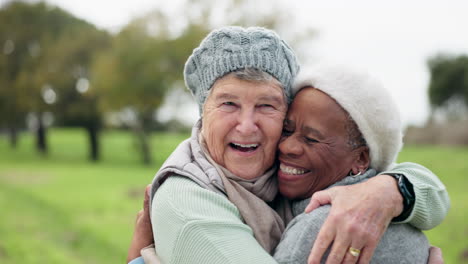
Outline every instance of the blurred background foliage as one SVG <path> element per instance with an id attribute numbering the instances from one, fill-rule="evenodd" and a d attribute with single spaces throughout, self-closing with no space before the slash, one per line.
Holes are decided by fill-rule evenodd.
<path id="1" fill-rule="evenodd" d="M 115 34 L 103 31 L 59 8 L 42 2 L 9 1 L 0 8 L 0 43 L 4 46 L 0 58 L 0 112 L 2 118 L 0 125 L 8 134 L 13 149 L 19 140 L 19 132 L 25 129 L 25 123 L 35 132 L 37 150 L 43 155 L 47 155 L 47 128 L 52 124 L 59 126 L 76 126 L 85 128 L 88 134 L 89 158 L 96 161 L 100 158 L 100 144 L 99 135 L 102 128 L 111 125 L 106 122 L 106 115 L 123 111 L 126 116 L 117 121 L 117 126 L 129 128 L 134 133 L 143 163 L 150 164 L 152 160 L 148 135 L 153 129 L 166 127 L 157 124 L 155 112 L 163 102 L 168 90 L 183 86 L 182 72 L 185 61 L 204 36 L 215 27 L 228 24 L 264 26 L 278 30 L 286 24 L 287 12 L 277 12 L 279 7 L 273 5 L 263 13 L 253 12 L 246 1 L 232 0 L 220 1 L 214 4 L 201 0 L 186 1 L 185 11 L 179 14 L 177 26 L 174 25 L 174 18 L 160 10 L 155 10 L 133 20 L 119 32 Z M 289 37 L 296 43 L 311 37 L 312 30 Z M 228 16 L 220 18 L 213 10 L 231 10 Z"/>
<path id="2" fill-rule="evenodd" d="M 294 47 L 302 61 L 301 48 L 312 41 L 316 33 L 312 27 L 298 33 L 288 30 L 292 25 L 289 18 L 294 15 L 267 0 L 262 10 L 252 9 L 248 0 L 186 0 L 184 10 L 176 17 L 161 10 L 151 10 L 145 15 L 134 19 L 118 32 L 110 33 L 47 3 L 34 1 L 8 1 L 0 7 L 0 136 L 0 207 L 2 211 L 0 222 L 0 263 L 114 263 L 124 261 L 133 226 L 133 220 L 141 202 L 144 186 L 177 144 L 189 135 L 189 127 L 176 119 L 162 124 L 157 118 L 157 111 L 168 98 L 184 98 L 183 67 L 188 56 L 211 29 L 224 25 L 263 26 L 274 29 Z M 447 219 L 441 226 L 428 233 L 431 242 L 442 247 L 447 263 L 466 262 L 468 258 L 468 228 L 463 221 L 468 210 L 463 201 L 468 198 L 462 187 L 468 186 L 464 173 L 468 168 L 466 147 L 432 147 L 427 144 L 468 145 L 467 105 L 468 101 L 468 59 L 467 55 L 435 54 L 427 62 L 431 77 L 428 91 L 433 113 L 424 127 L 408 127 L 405 143 L 425 145 L 406 147 L 399 159 L 419 162 L 431 168 L 448 186 L 452 199 L 452 209 Z"/>

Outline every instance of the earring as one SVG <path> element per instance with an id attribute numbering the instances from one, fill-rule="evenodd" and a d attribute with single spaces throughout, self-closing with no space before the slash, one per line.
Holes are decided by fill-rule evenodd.
<path id="1" fill-rule="evenodd" d="M 354 175 L 352 171 L 353 170 L 351 170 L 348 176 L 356 177 L 362 174 L 362 172 L 360 171 L 356 174 Z"/>

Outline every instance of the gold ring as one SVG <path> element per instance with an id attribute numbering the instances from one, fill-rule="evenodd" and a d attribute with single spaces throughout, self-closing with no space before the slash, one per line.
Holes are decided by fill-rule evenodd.
<path id="1" fill-rule="evenodd" d="M 359 257 L 361 251 L 358 249 L 351 247 L 349 248 L 349 252 L 352 256 L 356 257 Z"/>

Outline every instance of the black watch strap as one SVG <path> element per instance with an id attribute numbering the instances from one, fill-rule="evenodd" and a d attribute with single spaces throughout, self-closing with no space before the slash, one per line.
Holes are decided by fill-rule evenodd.
<path id="1" fill-rule="evenodd" d="M 403 198 L 403 210 L 401 214 L 393 219 L 392 221 L 396 222 L 403 221 L 409 217 L 413 209 L 415 202 L 415 195 L 413 186 L 409 180 L 402 174 L 396 173 L 385 173 L 385 175 L 388 175 L 394 177 L 397 181 L 398 188 Z"/>

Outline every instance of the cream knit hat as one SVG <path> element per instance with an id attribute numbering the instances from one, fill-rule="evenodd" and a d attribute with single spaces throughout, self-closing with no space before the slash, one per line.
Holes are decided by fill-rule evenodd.
<path id="1" fill-rule="evenodd" d="M 310 86 L 322 91 L 334 99 L 342 108 L 348 112 L 358 127 L 366 141 L 370 151 L 371 167 L 379 171 L 387 169 L 390 164 L 395 161 L 396 157 L 402 146 L 402 125 L 400 119 L 400 114 L 395 102 L 387 90 L 375 79 L 364 73 L 341 66 L 320 66 L 303 70 L 299 74 L 293 87 L 293 94 L 296 94 L 300 89 Z"/>

